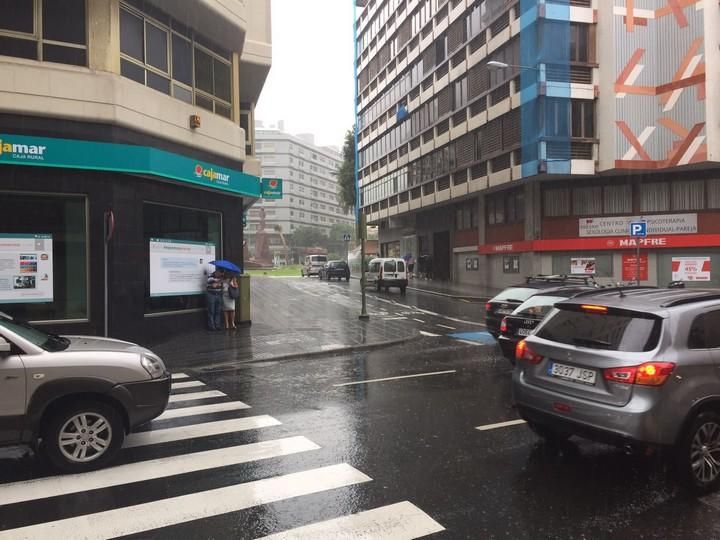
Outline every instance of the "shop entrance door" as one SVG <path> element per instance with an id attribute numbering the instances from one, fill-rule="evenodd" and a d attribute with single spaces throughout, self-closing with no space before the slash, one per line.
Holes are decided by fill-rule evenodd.
<path id="1" fill-rule="evenodd" d="M 434 233 L 433 240 L 433 276 L 435 280 L 450 281 L 451 250 L 450 245 L 450 235 L 449 231 Z"/>

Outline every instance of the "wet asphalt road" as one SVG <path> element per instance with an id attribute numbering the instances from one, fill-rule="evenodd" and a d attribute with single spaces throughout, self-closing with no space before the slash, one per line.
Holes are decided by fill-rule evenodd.
<path id="1" fill-rule="evenodd" d="M 481 332 L 481 306 L 409 292 L 404 299 L 396 293 L 373 295 L 369 308 L 374 317 L 391 319 L 394 324 L 406 324 L 426 333 L 400 346 L 334 357 L 322 356 L 289 361 L 265 361 L 211 369 L 196 366 L 176 376 L 170 413 L 149 425 L 133 447 L 124 449 L 115 467 L 88 476 L 52 478 L 43 461 L 11 449 L 0 452 L 0 530 L 0 538 L 39 538 L 110 537 L 135 532 L 134 538 L 258 538 L 284 531 L 296 532 L 279 538 L 495 538 L 720 538 L 720 495 L 695 500 L 675 488 L 660 460 L 626 455 L 611 447 L 578 440 L 559 450 L 544 445 L 522 424 L 492 428 L 493 424 L 516 419 L 510 396 L 510 366 Z M 317 292 L 328 284 L 298 279 L 292 286 L 298 294 Z M 334 309 L 331 301 L 318 296 L 318 307 Z M 447 335 L 458 332 L 472 332 L 458 340 Z M 348 316 L 344 305 L 337 317 Z M 346 286 L 350 296 L 357 285 Z M 321 521 L 323 529 L 310 528 Z"/>

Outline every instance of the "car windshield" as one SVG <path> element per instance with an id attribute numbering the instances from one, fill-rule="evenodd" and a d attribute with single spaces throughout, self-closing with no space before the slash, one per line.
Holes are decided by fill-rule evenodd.
<path id="1" fill-rule="evenodd" d="M 610 350 L 629 352 L 640 352 L 653 350 L 657 346 L 661 325 L 661 320 L 648 317 L 639 313 L 635 315 L 624 312 L 618 314 L 606 313 L 593 313 L 564 309 L 560 309 L 550 317 L 537 333 L 538 337 L 552 341 L 586 348 Z"/>
<path id="2" fill-rule="evenodd" d="M 535 295 L 527 300 L 513 311 L 513 315 L 523 315 L 542 318 L 546 316 L 552 309 L 555 303 L 567 299 L 567 297 L 563 296 L 539 295 Z"/>
<path id="3" fill-rule="evenodd" d="M 40 347 L 47 351 L 54 352 L 66 349 L 70 343 L 68 339 L 54 334 L 46 333 L 36 328 L 25 322 L 16 320 L 4 314 L 0 314 L 0 328 L 3 328 Z"/>
<path id="4" fill-rule="evenodd" d="M 493 302 L 500 302 L 504 301 L 515 302 L 524 302 L 530 297 L 538 292 L 538 289 L 525 287 L 512 287 L 503 291 L 491 300 Z"/>

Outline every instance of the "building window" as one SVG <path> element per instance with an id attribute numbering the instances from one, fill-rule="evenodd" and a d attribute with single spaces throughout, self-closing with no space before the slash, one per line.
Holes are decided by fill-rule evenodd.
<path id="1" fill-rule="evenodd" d="M 697 181 L 679 181 L 671 184 L 671 190 L 672 198 L 671 202 L 672 210 L 700 210 L 704 209 L 704 201 L 705 197 L 704 190 L 704 181 L 699 180 Z"/>
<path id="2" fill-rule="evenodd" d="M 217 47 L 209 48 L 200 44 L 196 39 L 203 40 L 191 33 L 181 24 L 169 19 L 169 24 L 164 24 L 123 3 L 120 12 L 121 75 L 185 102 L 211 111 L 229 119 L 232 115 L 231 54 Z"/>
<path id="3" fill-rule="evenodd" d="M 555 188 L 553 189 L 546 189 L 543 193 L 543 206 L 544 216 L 549 217 L 570 216 L 570 196 L 569 189 L 565 188 Z"/>
<path id="4" fill-rule="evenodd" d="M 221 226 L 222 214 L 214 212 L 149 203 L 144 203 L 143 208 L 143 229 L 145 245 L 145 313 L 151 313 L 175 311 L 202 308 L 205 304 L 204 294 L 198 294 L 171 296 L 150 296 L 150 272 L 149 249 L 150 238 L 158 238 L 188 242 L 201 242 L 215 245 L 215 258 L 222 258 L 221 248 L 222 244 Z"/>
<path id="5" fill-rule="evenodd" d="M 655 183 L 646 183 L 641 185 L 641 189 L 640 206 L 641 212 L 661 212 L 670 210 L 670 184 L 666 182 L 659 182 Z"/>
<path id="6" fill-rule="evenodd" d="M 19 295 L 2 295 L 0 310 L 20 319 L 36 321 L 87 319 L 88 259 L 87 237 L 86 198 L 78 196 L 22 195 L 5 192 L 0 194 L 3 201 L 3 210 L 0 214 L 0 230 L 2 234 L 21 235 L 31 242 L 32 247 L 25 257 L 36 262 L 18 270 L 18 276 L 12 276 L 6 286 L 25 291 L 35 290 L 53 296 L 51 301 L 23 303 Z M 3 250 L 0 262 L 7 269 L 21 263 L 7 250 Z M 51 256 L 52 266 L 51 274 L 42 270 L 41 262 Z M 22 254 L 17 254 L 17 259 L 22 258 Z M 21 284 L 16 283 L 20 276 Z"/>
<path id="7" fill-rule="evenodd" d="M 604 186 L 603 191 L 603 198 L 604 212 L 606 215 L 617 214 L 628 214 L 632 212 L 632 185 L 623 184 L 621 185 L 612 185 Z"/>
<path id="8" fill-rule="evenodd" d="M 588 100 L 571 100 L 572 114 L 571 113 L 572 130 L 572 136 L 578 138 L 595 138 L 595 105 L 594 101 Z"/>
<path id="9" fill-rule="evenodd" d="M 573 188 L 572 192 L 573 210 L 574 215 L 583 216 L 593 216 L 602 214 L 602 205 L 603 201 L 602 194 L 602 186 L 589 186 L 591 187 Z"/>
<path id="10" fill-rule="evenodd" d="M 81 66 L 87 66 L 86 0 L 64 0 L 60 3 L 56 0 L 0 0 L 0 55 Z"/>
<path id="11" fill-rule="evenodd" d="M 478 227 L 477 212 L 477 201 L 471 201 L 456 207 L 456 214 L 455 225 L 457 231 L 472 230 L 476 229 Z"/>

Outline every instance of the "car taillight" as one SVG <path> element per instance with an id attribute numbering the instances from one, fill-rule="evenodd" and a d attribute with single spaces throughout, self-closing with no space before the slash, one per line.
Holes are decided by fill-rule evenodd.
<path id="1" fill-rule="evenodd" d="M 603 374 L 605 380 L 622 383 L 649 386 L 660 386 L 665 383 L 674 370 L 675 364 L 670 362 L 649 362 L 636 366 L 632 366 L 604 369 Z"/>
<path id="2" fill-rule="evenodd" d="M 516 346 L 515 357 L 517 361 L 523 361 L 535 365 L 539 364 L 543 360 L 543 356 L 536 354 L 528 345 L 525 340 L 521 340 Z"/>
<path id="3" fill-rule="evenodd" d="M 485 305 L 485 310 L 487 311 L 491 311 L 492 307 L 492 304 L 489 302 L 488 301 Z"/>
<path id="4" fill-rule="evenodd" d="M 507 332 L 507 317 L 506 317 L 501 321 L 500 328 L 500 332 L 505 333 Z"/>

